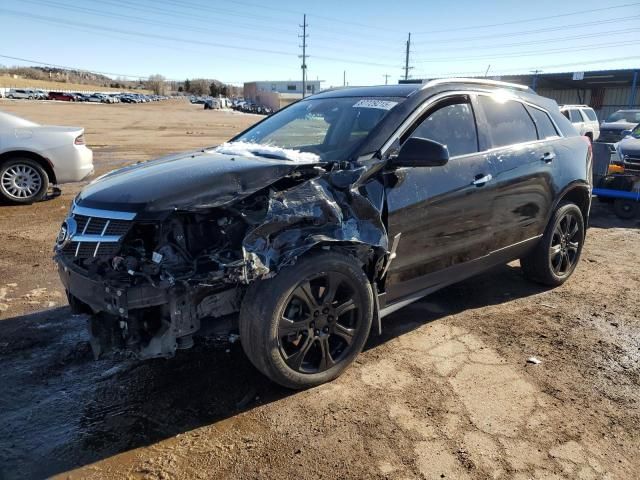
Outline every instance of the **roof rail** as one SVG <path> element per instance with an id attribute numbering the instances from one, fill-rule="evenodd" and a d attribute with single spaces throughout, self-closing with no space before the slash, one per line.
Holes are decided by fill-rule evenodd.
<path id="1" fill-rule="evenodd" d="M 518 90 L 532 92 L 532 90 L 527 86 L 518 84 L 487 79 L 469 78 L 442 78 L 428 81 L 422 88 L 425 88 L 448 83 L 468 83 L 484 85 L 488 85 L 507 88 L 516 89 Z"/>
<path id="2" fill-rule="evenodd" d="M 591 108 L 590 106 L 583 104 L 563 104 L 559 106 L 560 108 L 569 107 L 587 108 Z"/>

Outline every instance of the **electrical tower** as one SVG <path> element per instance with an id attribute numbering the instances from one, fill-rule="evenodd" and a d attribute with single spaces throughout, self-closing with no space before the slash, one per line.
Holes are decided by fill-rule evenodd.
<path id="1" fill-rule="evenodd" d="M 302 52 L 302 63 L 301 67 L 302 71 L 302 98 L 305 98 L 306 92 L 307 67 L 306 62 L 307 56 L 306 51 L 308 34 L 306 32 L 308 25 L 306 22 L 306 13 L 303 16 L 303 24 L 299 26 L 302 28 L 302 35 L 298 37 L 302 38 L 302 46 L 301 44 Z"/>

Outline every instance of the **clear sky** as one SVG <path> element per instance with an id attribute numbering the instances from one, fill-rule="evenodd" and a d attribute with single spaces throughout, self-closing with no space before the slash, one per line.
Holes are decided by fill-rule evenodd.
<path id="1" fill-rule="evenodd" d="M 245 81 L 300 79 L 301 14 L 307 13 L 308 33 L 308 78 L 325 80 L 323 87 L 342 85 L 344 71 L 349 85 L 382 84 L 387 74 L 391 84 L 403 75 L 407 34 L 411 31 L 410 74 L 413 78 L 455 75 L 482 75 L 489 67 L 489 75 L 524 73 L 537 69 L 547 72 L 640 67 L 640 3 L 629 0 L 569 0 L 505 1 L 452 0 L 366 1 L 324 0 L 316 2 L 281 0 L 24 0 L 1 0 L 0 5 L 0 55 L 118 75 L 145 76 L 156 73 L 178 80 L 201 77 L 239 84 Z M 0 65 L 31 65 L 27 62 L 0 57 Z"/>

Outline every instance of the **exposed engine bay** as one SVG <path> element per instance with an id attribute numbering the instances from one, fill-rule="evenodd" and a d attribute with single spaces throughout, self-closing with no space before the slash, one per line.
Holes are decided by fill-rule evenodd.
<path id="1" fill-rule="evenodd" d="M 133 352 L 139 358 L 169 357 L 178 349 L 192 347 L 194 335 L 235 335 L 237 316 L 246 286 L 251 282 L 274 275 L 283 267 L 294 264 L 298 257 L 313 248 L 339 248 L 347 250 L 369 268 L 381 272 L 387 252 L 386 231 L 382 222 L 383 186 L 353 187 L 364 169 L 345 170 L 306 166 L 237 201 L 215 206 L 185 205 L 181 208 L 137 215 L 131 222 L 81 215 L 93 211 L 75 205 L 61 232 L 55 256 L 73 311 L 90 314 L 91 343 L 96 357 L 115 349 Z M 126 232 L 113 244 L 106 243 L 108 234 Z M 366 196 L 360 194 L 357 188 L 373 188 Z"/>

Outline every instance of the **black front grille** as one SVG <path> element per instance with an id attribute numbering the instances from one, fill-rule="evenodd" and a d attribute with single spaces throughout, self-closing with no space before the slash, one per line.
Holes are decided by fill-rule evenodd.
<path id="1" fill-rule="evenodd" d="M 73 256 L 80 258 L 99 257 L 112 257 L 118 254 L 120 249 L 120 243 L 101 243 L 96 251 L 97 242 L 76 242 L 74 241 L 65 246 L 62 252 L 64 255 Z M 78 244 L 80 245 L 78 249 Z"/>
<path id="2" fill-rule="evenodd" d="M 625 172 L 630 172 L 635 173 L 640 172 L 640 156 L 634 156 L 636 155 L 632 156 L 624 156 L 624 162 Z"/>
<path id="3" fill-rule="evenodd" d="M 131 225 L 131 221 L 125 220 L 110 219 L 95 217 L 90 217 L 82 215 L 75 215 L 73 217 L 77 224 L 77 233 L 89 235 L 123 235 L 127 233 Z M 105 232 L 105 226 L 107 227 Z"/>
<path id="4" fill-rule="evenodd" d="M 122 241 L 133 224 L 132 219 L 122 219 L 130 214 L 100 210 L 84 209 L 80 212 L 72 211 L 72 217 L 76 224 L 76 229 L 72 234 L 71 241 L 61 249 L 61 254 L 82 259 L 96 257 L 113 257 L 119 253 Z M 88 211 L 95 212 L 99 215 L 92 216 L 86 213 Z"/>

